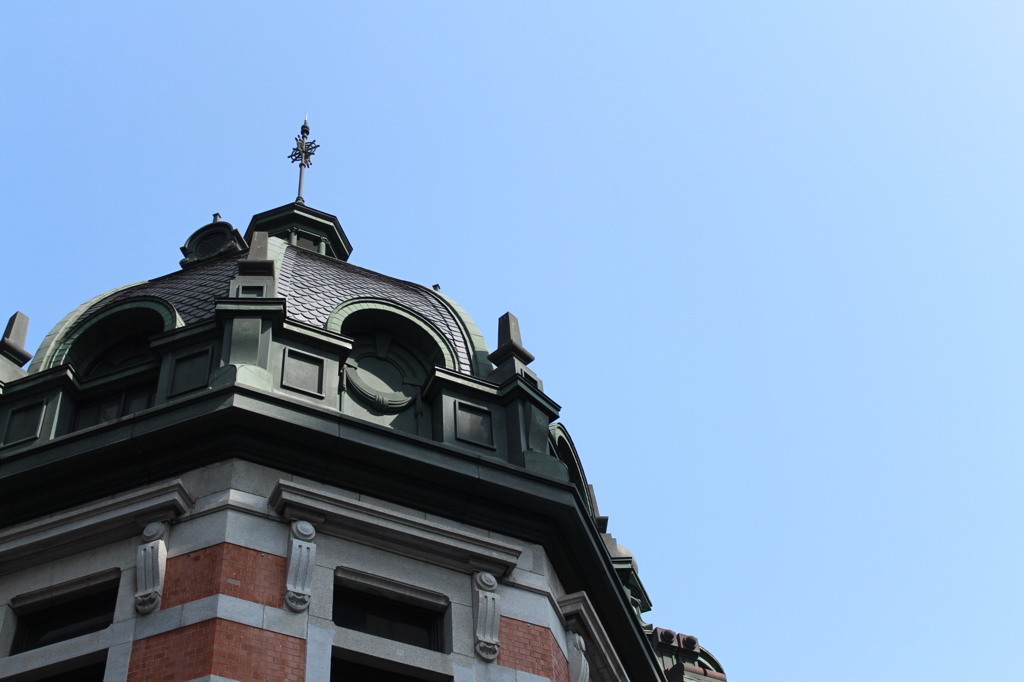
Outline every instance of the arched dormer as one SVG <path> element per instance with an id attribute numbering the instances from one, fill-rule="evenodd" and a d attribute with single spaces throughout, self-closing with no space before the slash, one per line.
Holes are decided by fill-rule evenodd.
<path id="1" fill-rule="evenodd" d="M 568 432 L 564 425 L 559 422 L 551 425 L 549 429 L 550 439 L 550 452 L 558 458 L 566 467 L 569 479 L 577 488 L 591 517 L 597 518 L 598 514 L 592 490 L 586 478 L 578 453 Z"/>
<path id="2" fill-rule="evenodd" d="M 56 350 L 49 362 L 50 366 L 71 365 L 80 383 L 80 390 L 75 397 L 73 414 L 65 421 L 67 429 L 74 431 L 104 423 L 152 407 L 155 398 L 160 364 L 159 356 L 150 348 L 150 339 L 154 335 L 183 325 L 183 321 L 171 305 L 160 299 L 149 297 L 140 297 L 114 304 L 81 322 L 56 342 Z"/>
<path id="3" fill-rule="evenodd" d="M 139 338 L 170 330 L 184 325 L 182 318 L 170 304 L 156 297 L 135 297 L 112 305 L 80 322 L 56 342 L 56 350 L 48 361 L 46 368 L 67 364 L 71 364 L 81 376 L 91 374 L 98 361 L 110 354 L 114 347 L 134 344 L 139 345 Z"/>
<path id="4" fill-rule="evenodd" d="M 181 267 L 185 269 L 207 260 L 226 254 L 239 252 L 248 248 L 248 244 L 229 222 L 222 221 L 219 213 L 213 215 L 213 221 L 198 230 L 190 236 L 181 250 L 184 257 L 180 262 Z"/>
<path id="5" fill-rule="evenodd" d="M 352 338 L 354 344 L 343 371 L 342 384 L 342 409 L 346 414 L 408 432 L 428 437 L 430 432 L 429 408 L 423 404 L 421 393 L 434 368 L 438 366 L 457 372 L 460 368 L 456 353 L 444 336 L 430 323 L 414 312 L 388 301 L 364 298 L 349 301 L 335 309 L 325 326 L 330 331 Z"/>

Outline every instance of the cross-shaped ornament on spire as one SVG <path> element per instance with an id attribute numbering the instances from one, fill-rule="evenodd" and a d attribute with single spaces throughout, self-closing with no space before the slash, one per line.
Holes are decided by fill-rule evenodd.
<path id="1" fill-rule="evenodd" d="M 304 170 L 311 166 L 311 157 L 319 146 L 315 140 L 308 140 L 310 129 L 308 123 L 308 114 L 300 130 L 300 135 L 295 137 L 296 145 L 289 157 L 294 164 L 297 160 L 300 164 L 298 195 L 295 203 L 304 204 L 303 192 L 304 178 Z"/>

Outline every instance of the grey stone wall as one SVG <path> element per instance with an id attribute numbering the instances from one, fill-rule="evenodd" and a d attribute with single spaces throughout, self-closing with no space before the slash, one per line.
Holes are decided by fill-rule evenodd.
<path id="1" fill-rule="evenodd" d="M 331 657 L 342 653 L 368 661 L 385 661 L 429 679 L 528 681 L 538 677 L 482 659 L 475 648 L 479 630 L 474 620 L 474 576 L 481 571 L 495 576 L 499 615 L 549 629 L 567 660 L 572 655 L 566 615 L 576 619 L 583 597 L 576 596 L 571 615 L 563 605 L 567 596 L 542 547 L 405 507 L 237 460 L 187 472 L 178 479 L 103 500 L 0 532 L 0 679 L 29 679 L 107 651 L 106 682 L 126 681 L 132 642 L 216 617 L 304 639 L 307 645 L 307 681 L 328 681 Z M 308 571 L 308 606 L 300 609 L 276 608 L 221 594 L 141 615 L 135 608 L 137 552 L 145 525 L 155 520 L 170 522 L 166 543 L 166 560 L 225 542 L 288 559 L 294 523 L 301 518 L 315 526 L 313 562 L 308 566 L 290 566 L 289 570 Z M 16 621 L 17 599 L 29 594 L 52 591 L 105 572 L 118 572 L 121 579 L 114 623 L 105 630 L 12 656 L 8 655 Z M 332 620 L 332 595 L 336 584 L 365 589 L 444 611 L 443 651 L 431 651 L 335 626 Z M 595 669 L 621 670 L 606 636 L 587 651 Z M 601 625 L 591 613 L 588 632 L 578 634 L 593 640 L 602 638 Z"/>

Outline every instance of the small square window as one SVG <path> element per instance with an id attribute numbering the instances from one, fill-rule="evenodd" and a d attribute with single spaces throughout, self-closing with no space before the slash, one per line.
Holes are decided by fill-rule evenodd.
<path id="1" fill-rule="evenodd" d="M 238 295 L 242 298 L 260 298 L 264 297 L 265 286 L 260 285 L 240 285 Z"/>
<path id="2" fill-rule="evenodd" d="M 442 652 L 442 628 L 443 614 L 429 609 L 349 589 L 336 585 L 334 590 L 333 621 L 338 626 L 414 646 Z"/>

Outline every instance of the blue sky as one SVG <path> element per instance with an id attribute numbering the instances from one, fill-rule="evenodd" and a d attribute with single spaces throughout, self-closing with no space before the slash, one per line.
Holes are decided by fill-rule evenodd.
<path id="1" fill-rule="evenodd" d="M 973 2 L 374 3 L 4 3 L 0 8 L 2 244 L 0 315 L 29 314 L 31 350 L 64 313 L 94 294 L 176 270 L 184 240 L 218 211 L 243 232 L 251 215 L 293 200 L 298 173 L 286 158 L 305 111 L 321 148 L 306 179 L 308 204 L 338 215 L 354 245 L 353 263 L 427 285 L 437 283 L 472 314 L 493 346 L 498 315 L 514 311 L 549 395 L 559 403 L 614 535 L 637 554 L 657 625 L 696 635 L 722 661 L 731 680 L 901 680 L 953 674 L 971 679 L 1017 680 L 1024 665 L 1021 415 L 1024 402 L 1022 247 L 1024 4 Z"/>

